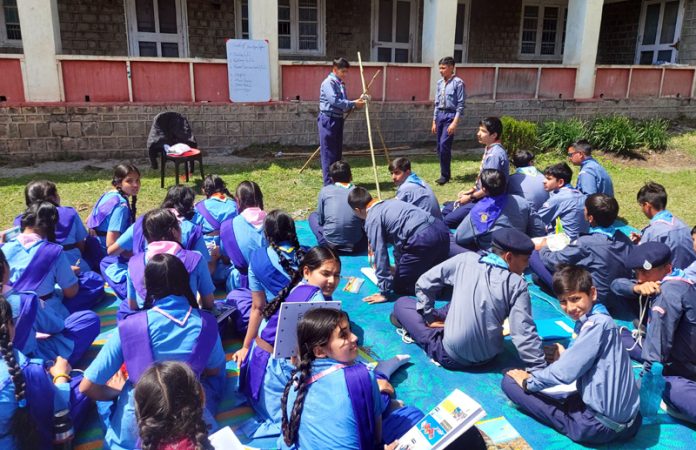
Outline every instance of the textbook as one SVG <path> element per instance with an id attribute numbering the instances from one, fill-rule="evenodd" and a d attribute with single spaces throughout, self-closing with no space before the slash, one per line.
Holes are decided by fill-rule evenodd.
<path id="1" fill-rule="evenodd" d="M 274 343 L 274 347 L 273 358 L 289 358 L 297 355 L 297 325 L 299 321 L 307 311 L 316 308 L 324 308 L 341 309 L 341 301 L 321 301 L 317 302 L 283 302 L 280 308 L 276 335 Z"/>
<path id="2" fill-rule="evenodd" d="M 371 267 L 364 267 L 360 269 L 361 271 L 370 281 L 376 285 L 378 285 L 378 280 L 376 274 L 375 269 Z"/>
<path id="3" fill-rule="evenodd" d="M 450 394 L 404 435 L 398 439 L 397 450 L 415 450 L 444 449 L 487 414 L 478 403 L 458 389 L 456 389 Z"/>
<path id="4" fill-rule="evenodd" d="M 570 244 L 570 238 L 564 233 L 559 233 L 555 234 L 550 234 L 543 237 L 531 238 L 535 245 L 546 239 L 546 244 L 550 251 L 558 251 L 562 250 Z"/>
<path id="5" fill-rule="evenodd" d="M 498 449 L 513 450 L 531 450 L 532 448 L 529 444 L 508 421 L 505 417 L 501 416 L 496 418 L 480 421 L 475 424 L 481 433 L 486 444 L 488 450 Z"/>
<path id="6" fill-rule="evenodd" d="M 209 438 L 211 444 L 215 450 L 257 450 L 257 449 L 243 445 L 229 426 L 227 426 L 210 435 Z"/>

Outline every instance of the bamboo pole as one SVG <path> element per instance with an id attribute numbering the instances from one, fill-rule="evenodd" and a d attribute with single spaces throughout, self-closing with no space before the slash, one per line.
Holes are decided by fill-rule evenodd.
<path id="1" fill-rule="evenodd" d="M 369 101 L 365 101 L 365 112 L 370 150 L 377 192 L 377 196 L 380 201 L 381 199 L 381 195 L 375 158 L 371 127 L 369 113 Z M 357 52 L 361 78 L 363 88 L 363 92 L 367 92 L 367 87 L 365 81 L 362 63 L 361 56 L 360 52 Z"/>

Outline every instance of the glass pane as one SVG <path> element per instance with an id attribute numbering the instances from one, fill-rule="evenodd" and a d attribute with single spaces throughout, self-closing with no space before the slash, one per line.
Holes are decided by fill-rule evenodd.
<path id="1" fill-rule="evenodd" d="M 543 55 L 555 55 L 556 41 L 558 21 L 558 16 L 559 8 L 555 7 L 546 7 L 544 10 L 544 17 L 542 25 L 541 47 L 540 54 Z"/>
<path id="2" fill-rule="evenodd" d="M 379 49 L 378 47 L 378 61 L 381 62 L 391 62 L 391 48 L 380 47 Z"/>
<path id="3" fill-rule="evenodd" d="M 178 44 L 174 43 L 161 43 L 162 55 L 164 57 L 177 57 L 179 56 L 178 49 Z"/>
<path id="4" fill-rule="evenodd" d="M 392 42 L 392 30 L 393 8 L 393 4 L 392 0 L 380 0 L 379 5 L 378 32 L 378 41 L 387 42 Z"/>
<path id="5" fill-rule="evenodd" d="M 136 10 L 137 30 L 143 32 L 156 32 L 155 27 L 154 9 L 153 0 L 136 0 L 135 4 Z"/>
<path id="6" fill-rule="evenodd" d="M 455 38 L 455 45 L 460 45 L 463 43 L 463 39 L 464 29 L 465 23 L 464 23 L 466 15 L 465 14 L 465 10 L 466 4 L 458 4 L 457 11 L 456 21 Z M 456 62 L 461 62 L 460 60 Z"/>
<path id="7" fill-rule="evenodd" d="M 306 37 L 300 36 L 299 41 L 299 50 L 316 50 L 318 49 L 318 45 L 317 38 L 315 37 Z"/>
<path id="8" fill-rule="evenodd" d="M 290 36 L 290 22 L 280 22 L 279 20 L 278 27 L 278 32 L 280 36 Z"/>
<path id="9" fill-rule="evenodd" d="M 660 12 L 660 4 L 652 4 L 647 6 L 645 19 L 644 34 L 642 44 L 645 45 L 651 45 L 655 44 L 656 40 L 657 31 Z"/>
<path id="10" fill-rule="evenodd" d="M 139 56 L 158 56 L 157 51 L 157 44 L 154 42 L 149 42 L 139 41 Z"/>
<path id="11" fill-rule="evenodd" d="M 316 37 L 317 35 L 317 24 L 315 23 L 300 23 L 299 25 L 299 29 L 300 37 L 308 36 L 312 37 Z"/>
<path id="12" fill-rule="evenodd" d="M 408 43 L 410 40 L 410 15 L 411 5 L 410 1 L 397 1 L 396 22 L 396 31 L 395 42 L 404 43 Z"/>
<path id="13" fill-rule="evenodd" d="M 318 11 L 316 4 L 312 7 L 299 7 L 299 21 L 312 21 L 316 22 L 317 20 Z"/>
<path id="14" fill-rule="evenodd" d="M 287 6 L 281 5 L 282 1 L 279 1 L 278 12 L 278 20 L 281 21 L 289 21 L 290 19 L 290 9 L 289 5 Z"/>
<path id="15" fill-rule="evenodd" d="M 406 49 L 395 49 L 395 58 L 394 62 L 401 63 L 405 63 L 409 62 L 409 51 Z"/>
<path id="16" fill-rule="evenodd" d="M 453 56 L 456 63 L 462 63 L 463 61 L 463 51 L 461 50 L 455 50 Z"/>
<path id="17" fill-rule="evenodd" d="M 657 59 L 656 63 L 665 62 L 665 63 L 669 63 L 673 62 L 672 60 L 673 50 L 662 50 L 657 53 Z"/>
<path id="18" fill-rule="evenodd" d="M 665 6 L 663 19 L 660 40 L 660 44 L 672 44 L 674 41 L 677 19 L 678 15 L 679 1 L 666 2 Z"/>
<path id="19" fill-rule="evenodd" d="M 280 49 L 291 49 L 291 45 L 290 38 L 289 36 L 279 36 L 279 41 L 278 39 Z"/>
<path id="20" fill-rule="evenodd" d="M 158 0 L 158 8 L 160 33 L 177 34 L 177 26 L 176 9 L 175 0 Z"/>
<path id="21" fill-rule="evenodd" d="M 653 58 L 653 52 L 651 51 L 642 51 L 640 55 L 640 60 L 639 64 L 645 65 L 649 65 L 652 64 Z"/>
<path id="22" fill-rule="evenodd" d="M 537 31 L 539 7 L 535 6 L 525 6 L 524 11 L 524 15 L 522 27 L 522 31 L 521 54 L 536 54 L 536 47 Z"/>
<path id="23" fill-rule="evenodd" d="M 11 24 L 6 24 L 6 26 L 7 38 L 11 40 L 21 40 L 21 32 L 20 27 L 17 23 L 17 25 Z"/>
<path id="24" fill-rule="evenodd" d="M 241 39 L 249 39 L 249 20 L 248 22 L 249 15 L 248 4 L 248 0 L 242 0 L 241 5 Z"/>

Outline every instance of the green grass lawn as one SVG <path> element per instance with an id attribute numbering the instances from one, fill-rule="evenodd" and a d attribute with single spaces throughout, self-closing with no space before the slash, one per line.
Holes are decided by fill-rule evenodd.
<path id="1" fill-rule="evenodd" d="M 217 173 L 225 179 L 231 191 L 243 180 L 254 180 L 260 185 L 264 194 L 266 210 L 280 208 L 292 213 L 298 219 L 305 219 L 316 206 L 316 199 L 321 186 L 321 174 L 317 161 L 301 174 L 297 173 L 306 159 L 299 158 L 238 165 L 205 165 L 206 173 Z M 636 192 L 645 181 L 651 180 L 663 184 L 669 192 L 669 209 L 689 224 L 696 225 L 696 170 L 689 160 L 684 166 L 668 167 L 623 163 L 617 159 L 598 156 L 599 160 L 606 166 L 613 179 L 617 198 L 621 207 L 620 215 L 636 228 L 641 228 L 648 222 L 638 209 L 635 199 Z M 0 178 L 0 188 L 2 229 L 8 227 L 12 219 L 24 209 L 23 190 L 26 183 L 32 179 L 47 178 L 57 183 L 62 204 L 75 207 L 84 219 L 102 192 L 110 188 L 111 173 L 107 170 L 84 170 L 79 172 L 62 174 L 39 174 L 14 178 Z M 456 154 L 452 164 L 453 181 L 444 186 L 437 186 L 433 181 L 439 177 L 439 164 L 434 154 L 412 157 L 413 169 L 430 184 L 441 202 L 454 199 L 459 190 L 472 184 L 480 165 L 480 156 Z M 159 171 L 148 169 L 144 159 L 141 164 L 143 179 L 137 205 L 139 214 L 157 206 L 164 197 L 165 191 L 159 187 Z M 370 157 L 349 158 L 353 170 L 354 182 L 376 192 Z M 378 173 L 383 199 L 394 197 L 394 189 L 383 157 L 377 157 Z M 676 143 L 691 155 L 696 155 L 696 134 L 680 135 Z M 561 155 L 546 153 L 538 156 L 537 167 L 542 168 L 549 164 L 564 160 Z M 194 178 L 191 185 L 200 192 L 200 178 Z M 170 172 L 166 181 L 173 182 L 173 176 Z"/>

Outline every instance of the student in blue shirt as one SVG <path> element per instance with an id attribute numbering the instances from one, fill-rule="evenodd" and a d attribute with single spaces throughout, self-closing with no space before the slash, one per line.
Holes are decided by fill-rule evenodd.
<path id="1" fill-rule="evenodd" d="M 584 209 L 585 195 L 571 186 L 572 176 L 572 169 L 566 163 L 559 163 L 548 167 L 544 171 L 544 189 L 551 194 L 549 198 L 537 212 L 546 225 L 549 232 L 553 232 L 556 227 L 556 222 L 560 221 L 563 230 L 572 242 L 582 234 L 589 230 L 589 224 L 584 217 Z"/>
<path id="2" fill-rule="evenodd" d="M 667 193 L 664 187 L 658 183 L 648 182 L 638 191 L 637 200 L 643 213 L 651 222 L 639 233 L 632 233 L 631 238 L 635 243 L 654 242 L 652 241 L 663 242 L 669 246 L 672 254 L 672 263 L 675 268 L 685 269 L 696 260 L 696 251 L 693 247 L 690 230 L 686 224 L 667 210 Z"/>
<path id="3" fill-rule="evenodd" d="M 406 157 L 399 157 L 390 162 L 388 168 L 391 174 L 392 180 L 397 188 L 396 194 L 396 198 L 407 203 L 410 203 L 428 212 L 434 217 L 438 219 L 442 219 L 442 215 L 440 205 L 434 193 L 428 184 L 411 171 L 411 163 Z"/>
<path id="4" fill-rule="evenodd" d="M 438 156 L 440 161 L 440 178 L 435 182 L 439 185 L 445 185 L 451 179 L 451 150 L 456 130 L 465 107 L 466 93 L 464 82 L 454 74 L 455 68 L 455 60 L 451 57 L 443 57 L 438 63 L 441 78 L 437 82 L 435 102 L 431 132 L 436 135 Z"/>
<path id="5" fill-rule="evenodd" d="M 354 215 L 347 202 L 348 193 L 353 189 L 351 168 L 348 163 L 343 160 L 339 160 L 330 165 L 329 174 L 333 183 L 322 188 L 318 197 L 317 211 L 310 214 L 308 221 L 310 228 L 315 236 L 319 245 L 330 246 L 340 252 L 349 254 L 364 252 L 367 248 L 367 239 L 363 227 L 363 221 Z"/>
<path id="6" fill-rule="evenodd" d="M 512 158 L 512 163 L 516 169 L 514 173 L 509 177 L 508 184 L 508 193 L 523 197 L 535 211 L 539 210 L 543 204 L 548 200 L 549 194 L 544 188 L 544 175 L 534 165 L 534 156 L 529 150 L 517 150 Z"/>
<path id="7" fill-rule="evenodd" d="M 217 329 L 215 318 L 207 312 L 200 310 L 189 284 L 189 276 L 184 265 L 177 257 L 167 254 L 158 254 L 148 261 L 145 271 L 145 282 L 148 295 L 143 310 L 122 320 L 94 360 L 85 371 L 79 390 L 95 401 L 115 401 L 106 425 L 105 445 L 111 449 L 132 449 L 136 447 L 138 432 L 134 409 L 133 388 L 145 370 L 154 362 L 173 360 L 187 362 L 201 379 L 206 392 L 206 421 L 215 431 L 216 425 L 214 419 L 219 398 L 225 391 L 225 356 Z M 121 389 L 113 387 L 116 380 L 121 382 Z M 127 374 L 126 380 L 121 368 L 124 363 Z"/>
<path id="8" fill-rule="evenodd" d="M 585 195 L 590 195 L 596 193 L 602 193 L 612 197 L 614 196 L 614 192 L 612 180 L 606 170 L 591 156 L 592 150 L 591 144 L 586 140 L 579 140 L 568 148 L 568 157 L 573 165 L 580 167 L 580 173 L 578 174 L 577 189 Z"/>
<path id="9" fill-rule="evenodd" d="M 318 124 L 321 153 L 320 152 L 324 186 L 331 184 L 329 169 L 332 163 L 342 159 L 342 149 L 344 118 L 343 114 L 354 108 L 359 108 L 365 105 L 363 97 L 352 101 L 347 98 L 344 80 L 350 65 L 345 58 L 340 57 L 333 61 L 332 71 L 321 84 L 320 93 Z"/>
<path id="10" fill-rule="evenodd" d="M 639 410 L 640 397 L 628 353 L 624 350 L 617 325 L 602 305 L 597 303 L 597 294 L 590 273 L 578 266 L 565 266 L 557 271 L 553 279 L 553 290 L 563 310 L 575 321 L 575 336 L 567 349 L 559 344 L 547 349 L 547 355 L 553 362 L 545 368 L 531 373 L 518 369 L 508 370 L 502 381 L 502 388 L 506 395 L 524 412 L 564 434 L 574 441 L 591 445 L 598 445 L 633 438 L 640 428 L 642 420 Z M 546 397 L 541 391 L 547 388 L 577 382 L 577 392 L 562 400 Z"/>
<path id="11" fill-rule="evenodd" d="M 688 267 L 684 269 L 686 277 L 692 281 L 696 282 L 696 260 L 688 266 Z M 693 244 L 693 248 L 696 253 L 696 225 L 691 230 L 691 236 Z"/>

